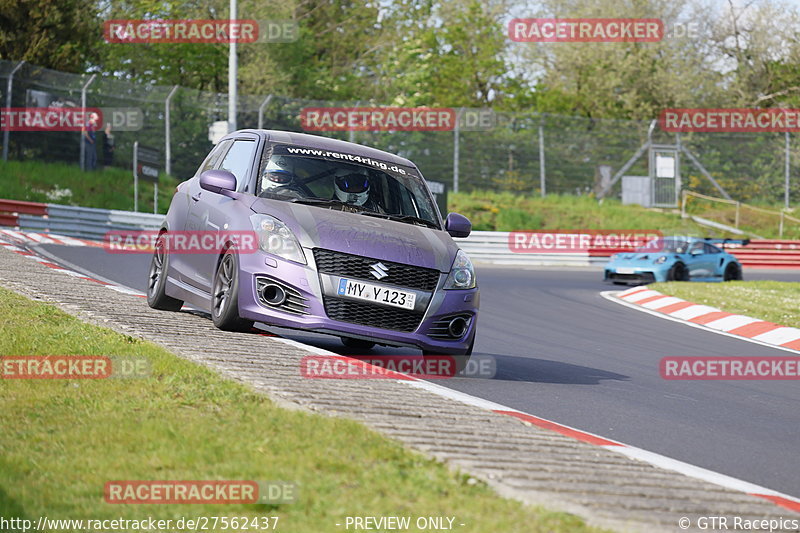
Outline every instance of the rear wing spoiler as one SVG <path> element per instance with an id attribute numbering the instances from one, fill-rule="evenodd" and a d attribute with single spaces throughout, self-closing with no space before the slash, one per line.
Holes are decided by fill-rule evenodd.
<path id="1" fill-rule="evenodd" d="M 721 245 L 724 249 L 727 245 L 731 245 L 731 247 L 741 247 L 749 245 L 751 239 L 733 239 L 727 238 L 723 239 L 711 238 L 705 238 L 704 240 L 709 243 L 714 244 Z"/>

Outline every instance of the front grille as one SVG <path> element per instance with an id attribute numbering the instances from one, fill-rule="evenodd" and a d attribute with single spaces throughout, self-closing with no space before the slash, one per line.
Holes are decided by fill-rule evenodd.
<path id="1" fill-rule="evenodd" d="M 300 315 L 305 315 L 309 314 L 308 307 L 308 300 L 297 290 L 285 284 L 272 279 L 261 277 L 256 277 L 256 288 L 259 300 L 261 304 L 272 309 L 277 309 L 282 311 Z M 262 290 L 267 283 L 272 283 L 278 285 L 283 288 L 286 294 L 286 300 L 281 304 L 277 306 L 271 305 L 266 302 L 262 295 Z"/>
<path id="2" fill-rule="evenodd" d="M 455 314 L 443 317 L 435 321 L 428 330 L 427 335 L 432 338 L 444 340 L 454 340 L 464 337 L 456 337 L 450 334 L 448 327 L 451 320 L 458 317 L 464 318 L 467 322 L 467 326 L 466 330 L 468 331 L 471 324 L 472 315 L 468 314 Z"/>
<path id="3" fill-rule="evenodd" d="M 314 255 L 318 271 L 324 273 L 345 277 L 350 277 L 367 280 L 374 280 L 384 283 L 419 290 L 432 291 L 436 288 L 439 278 L 439 271 L 437 270 L 370 258 L 322 249 L 314 249 Z M 378 281 L 372 274 L 371 266 L 378 262 L 387 267 L 388 275 Z"/>
<path id="4" fill-rule="evenodd" d="M 367 326 L 406 332 L 413 332 L 419 327 L 423 314 L 405 310 L 360 303 L 334 297 L 326 296 L 323 299 L 326 313 L 330 319 Z"/>

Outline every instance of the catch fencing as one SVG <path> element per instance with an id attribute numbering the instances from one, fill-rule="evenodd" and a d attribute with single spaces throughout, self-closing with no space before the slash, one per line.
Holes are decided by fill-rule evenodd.
<path id="1" fill-rule="evenodd" d="M 537 195 L 541 194 L 596 195 L 611 176 L 620 170 L 644 144 L 685 146 L 729 195 L 742 202 L 755 198 L 772 202 L 784 200 L 786 176 L 797 176 L 800 147 L 791 137 L 780 133 L 694 133 L 677 136 L 651 127 L 651 121 L 616 120 L 531 113 L 494 112 L 495 126 L 486 130 L 362 132 L 318 132 L 314 133 L 365 144 L 404 156 L 415 162 L 429 180 L 445 183 L 450 191 L 493 191 Z M 159 149 L 167 171 L 179 178 L 191 176 L 211 147 L 208 128 L 216 121 L 227 120 L 228 95 L 176 86 L 145 85 L 100 75 L 79 75 L 59 72 L 24 63 L 0 60 L 0 100 L 5 107 L 58 106 L 80 106 L 84 99 L 87 107 L 137 108 L 142 112 L 143 126 L 139 131 L 114 131 L 115 149 L 112 165 L 130 169 L 134 141 Z M 240 128 L 263 128 L 302 132 L 301 111 L 308 107 L 376 106 L 373 102 L 341 102 L 302 100 L 273 95 L 245 95 L 239 95 L 237 121 Z M 9 159 L 80 163 L 80 132 L 28 132 L 4 131 L 4 147 Z M 687 160 L 680 167 L 682 187 L 702 193 L 719 193 L 709 179 Z M 624 170 L 627 176 L 648 176 L 648 159 L 645 154 Z M 790 198 L 800 198 L 800 179 L 789 179 Z M 102 163 L 102 146 L 105 139 L 100 125 L 98 159 Z M 611 190 L 611 196 L 620 196 L 621 180 Z"/>

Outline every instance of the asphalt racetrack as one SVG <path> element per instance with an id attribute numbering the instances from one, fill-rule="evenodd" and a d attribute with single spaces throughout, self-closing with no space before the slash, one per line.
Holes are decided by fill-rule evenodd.
<path id="1" fill-rule="evenodd" d="M 796 381 L 666 381 L 659 376 L 659 360 L 666 356 L 787 356 L 789 352 L 725 336 L 644 313 L 604 299 L 599 292 L 624 288 L 602 283 L 599 269 L 530 269 L 477 265 L 481 299 L 481 310 L 475 353 L 495 356 L 497 372 L 493 379 L 467 378 L 436 380 L 438 384 L 608 438 L 800 497 L 800 384 Z M 150 255 L 110 254 L 99 248 L 40 245 L 37 250 L 81 272 L 144 292 Z M 345 354 L 349 352 L 333 337 L 276 329 L 277 333 L 321 348 Z M 800 281 L 800 271 L 745 270 L 745 279 Z M 376 348 L 372 354 L 408 353 L 408 349 Z"/>

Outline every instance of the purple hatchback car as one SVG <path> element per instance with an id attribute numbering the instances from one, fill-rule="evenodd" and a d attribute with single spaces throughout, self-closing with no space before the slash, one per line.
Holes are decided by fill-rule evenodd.
<path id="1" fill-rule="evenodd" d="M 215 326 L 227 330 L 250 330 L 254 322 L 336 335 L 350 348 L 368 349 L 376 344 L 417 347 L 427 354 L 470 355 L 474 344 L 479 296 L 473 264 L 450 237 L 467 237 L 472 227 L 466 218 L 453 212 L 443 221 L 420 170 L 411 161 L 376 149 L 324 137 L 278 131 L 244 130 L 229 134 L 215 146 L 192 178 L 178 186 L 160 233 L 150 267 L 147 300 L 152 308 L 177 311 L 184 302 L 210 311 Z M 241 249 L 233 238 L 212 253 L 187 253 L 169 248 L 171 232 L 250 233 L 255 243 L 252 250 Z"/>

